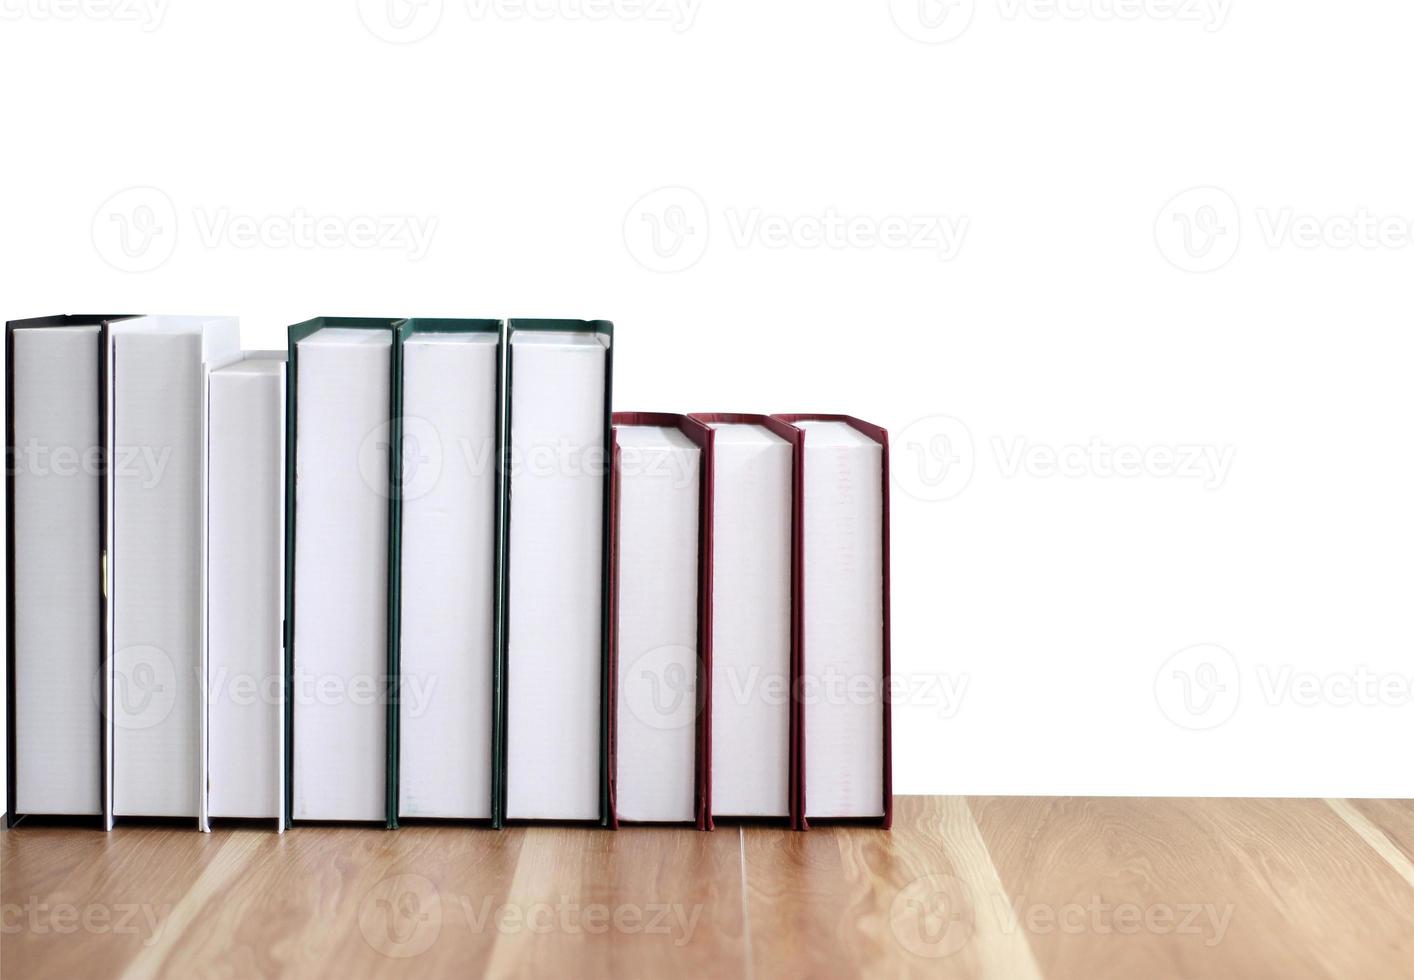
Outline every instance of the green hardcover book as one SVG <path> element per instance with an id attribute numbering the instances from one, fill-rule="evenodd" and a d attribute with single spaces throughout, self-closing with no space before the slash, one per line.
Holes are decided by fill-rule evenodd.
<path id="1" fill-rule="evenodd" d="M 506 335 L 505 501 L 502 513 L 504 548 L 500 709 L 504 730 L 498 762 L 503 770 L 496 801 L 498 820 L 584 821 L 612 827 L 609 750 L 609 531 L 611 488 L 612 323 L 600 320 L 509 320 Z"/>
<path id="2" fill-rule="evenodd" d="M 403 320 L 326 317 L 289 327 L 287 403 L 285 658 L 286 698 L 286 826 L 297 820 L 375 822 L 395 826 L 396 720 L 389 688 L 396 673 L 398 538 L 398 504 L 394 484 L 399 373 L 397 332 Z"/>
<path id="3" fill-rule="evenodd" d="M 106 354 L 110 324 L 133 317 L 121 315 L 60 315 L 7 322 L 5 331 L 6 527 L 7 824 L 13 826 L 28 815 L 92 818 L 107 827 L 111 796 L 104 763 L 112 741 L 101 707 L 107 697 L 106 597 L 104 555 L 109 513 L 104 490 L 104 450 L 108 418 Z"/>
<path id="4" fill-rule="evenodd" d="M 502 771 L 496 764 L 504 728 L 499 719 L 501 664 L 501 511 L 504 494 L 502 467 L 503 321 L 486 319 L 409 319 L 399 326 L 394 391 L 394 496 L 399 512 L 395 530 L 397 561 L 393 569 L 393 675 L 396 685 L 390 707 L 390 805 L 394 818 L 492 821 Z"/>

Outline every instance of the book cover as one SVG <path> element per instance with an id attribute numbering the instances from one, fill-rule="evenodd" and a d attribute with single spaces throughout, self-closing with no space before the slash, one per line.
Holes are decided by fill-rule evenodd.
<path id="1" fill-rule="evenodd" d="M 107 827 L 109 791 L 104 763 L 110 734 L 102 719 L 108 684 L 103 666 L 107 656 L 105 550 L 108 516 L 107 499 L 101 487 L 107 423 L 106 352 L 110 324 L 134 315 L 75 315 L 69 314 L 8 321 L 5 329 L 6 531 L 6 823 L 14 827 L 28 814 L 95 816 Z M 34 502 L 58 510 L 51 516 L 58 526 L 83 527 L 91 542 L 31 577 L 26 546 L 48 550 L 44 537 L 48 526 L 30 515 L 16 479 L 45 475 L 27 465 L 26 444 L 39 433 L 27 434 L 28 421 L 17 418 L 17 335 L 32 330 L 73 330 L 75 344 L 89 344 L 91 354 L 85 378 L 82 364 L 60 371 L 65 380 L 84 387 L 75 408 L 87 418 L 85 445 L 71 447 L 77 454 L 90 449 L 98 455 L 94 473 L 81 470 L 74 475 L 91 477 L 92 488 L 58 498 L 36 484 Z M 19 694 L 31 686 L 18 662 L 33 655 L 41 673 L 40 688 L 62 692 L 72 709 L 89 716 L 88 733 L 69 745 L 58 740 L 40 749 L 46 759 L 36 761 L 49 784 L 36 798 L 21 787 L 20 741 L 42 737 L 45 728 L 60 721 L 51 693 Z M 27 617 L 17 593 L 31 582 L 41 596 L 67 592 L 76 600 L 65 603 L 68 615 Z M 66 406 L 36 403 L 37 421 Z M 71 764 L 90 771 L 90 781 L 63 771 Z M 46 384 L 34 391 L 41 400 L 59 393 Z M 22 526 L 34 530 L 33 541 L 19 542 Z M 65 679 L 70 672 L 79 678 L 76 688 Z"/>
<path id="2" fill-rule="evenodd" d="M 592 822 L 611 828 L 609 740 L 609 608 L 611 473 L 608 457 L 611 435 L 613 325 L 606 320 L 508 320 L 503 468 L 507 474 L 501 533 L 505 542 L 498 724 L 505 729 L 500 743 L 495 821 L 548 819 Z M 557 348 L 602 361 L 602 378 L 584 375 L 578 361 L 541 357 Z M 532 650 L 570 656 L 563 673 L 548 672 Z M 531 775 L 559 765 L 563 782 Z M 553 545 L 554 562 L 528 570 Z M 535 389 L 518 409 L 517 384 Z M 556 400 L 579 397 L 585 404 L 567 410 Z M 517 675 L 518 650 L 528 655 Z M 519 770 L 526 782 L 511 787 Z M 596 801 L 587 800 L 592 779 Z M 577 730 L 560 733 L 555 724 Z M 594 704 L 583 697 L 592 688 Z"/>
<path id="3" fill-rule="evenodd" d="M 689 417 L 708 428 L 705 457 L 715 494 L 722 490 L 716 459 L 717 429 L 722 426 L 756 426 L 787 444 L 790 458 L 790 503 L 785 516 L 788 538 L 789 610 L 787 676 L 783 678 L 788 706 L 786 737 L 786 814 L 782 817 L 792 829 L 805 830 L 802 755 L 802 707 L 797 697 L 801 674 L 800 600 L 803 569 L 801 554 L 802 536 L 800 502 L 803 491 L 802 434 L 792 425 L 770 415 L 742 413 L 694 413 Z M 724 569 L 717 563 L 719 546 L 717 526 L 722 516 L 714 506 L 711 512 L 713 579 L 719 577 Z M 721 598 L 713 587 L 708 622 L 714 632 L 719 625 L 720 613 L 717 607 Z M 724 666 L 719 656 L 720 651 L 715 640 L 712 644 L 714 689 Z M 737 817 L 750 815 L 723 813 L 722 802 L 714 793 L 713 805 L 717 816 Z M 713 772 L 725 762 L 714 757 L 711 763 Z M 713 714 L 714 722 L 720 721 L 719 712 Z M 715 756 L 721 747 L 714 745 L 712 750 Z"/>
<path id="4" fill-rule="evenodd" d="M 878 521 L 880 537 L 876 552 L 863 541 L 851 539 L 851 532 L 864 533 L 856 524 L 858 513 L 836 515 L 834 520 L 808 522 L 812 530 L 802 533 L 802 590 L 821 577 L 810 578 L 812 534 L 822 537 L 821 545 L 831 545 L 866 564 L 845 570 L 855 578 L 863 577 L 873 580 L 877 598 L 854 606 L 835 597 L 822 597 L 820 603 L 797 602 L 802 668 L 811 673 L 812 633 L 806 628 L 807 610 L 814 606 L 821 619 L 819 629 L 827 634 L 817 644 L 833 643 L 862 629 L 879 629 L 877 641 L 858 635 L 861 647 L 877 642 L 878 677 L 873 676 L 874 650 L 868 650 L 870 682 L 878 684 L 878 704 L 846 704 L 844 708 L 878 710 L 877 723 L 881 729 L 879 788 L 882 795 L 878 816 L 819 816 L 832 822 L 857 822 L 890 828 L 892 819 L 890 664 L 890 607 L 889 444 L 885 428 L 844 414 L 781 414 L 774 417 L 802 432 L 802 484 L 811 477 L 811 467 L 833 461 L 812 462 L 812 429 L 821 434 L 813 437 L 817 442 L 825 432 L 815 426 L 837 424 L 879 447 L 877 501 L 865 501 L 862 511 Z M 818 478 L 823 492 L 802 493 L 797 497 L 798 522 L 803 529 L 807 526 L 805 507 L 825 494 L 837 496 L 864 488 L 851 488 L 843 472 L 824 472 Z M 807 794 L 806 773 L 812 742 L 807 710 L 802 712 L 800 762 L 802 807 Z M 845 562 L 832 553 L 824 559 L 832 563 L 831 572 L 838 572 Z M 855 730 L 849 740 L 851 748 L 869 733 Z M 863 621 L 878 616 L 878 627 L 866 627 Z M 802 822 L 807 823 L 812 815 L 803 811 Z M 877 569 L 871 562 L 877 557 Z"/>
<path id="5" fill-rule="evenodd" d="M 619 729 L 623 680 L 620 643 L 620 603 L 621 593 L 624 459 L 620 441 L 620 429 L 636 426 L 662 427 L 677 430 L 699 450 L 697 477 L 694 486 L 696 501 L 696 574 L 694 606 L 696 620 L 694 625 L 693 808 L 695 826 L 702 830 L 713 830 L 710 795 L 711 753 L 711 582 L 712 472 L 709 447 L 711 428 L 681 413 L 615 412 L 613 416 L 614 433 L 613 456 L 614 479 L 611 509 L 611 537 L 610 676 L 615 680 L 610 689 L 609 722 L 611 812 L 616 822 L 628 820 L 618 810 Z M 660 683 L 666 678 L 659 676 L 653 679 Z M 659 668 L 677 665 L 653 664 Z"/>

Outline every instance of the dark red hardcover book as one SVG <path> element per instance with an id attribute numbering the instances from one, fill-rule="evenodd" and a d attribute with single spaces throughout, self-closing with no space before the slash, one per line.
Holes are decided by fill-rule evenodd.
<path id="1" fill-rule="evenodd" d="M 889 490 L 889 448 L 887 431 L 882 427 L 848 415 L 817 413 L 775 414 L 774 419 L 789 426 L 799 434 L 799 442 L 795 515 L 799 558 L 803 573 L 797 577 L 797 592 L 793 613 L 802 675 L 806 671 L 810 639 L 805 627 L 804 572 L 811 560 L 805 537 L 805 500 L 804 487 L 809 431 L 797 424 L 803 422 L 838 422 L 848 426 L 880 446 L 880 521 L 882 534 L 880 575 L 881 603 L 881 673 L 878 690 L 882 708 L 882 816 L 869 818 L 838 818 L 821 816 L 816 819 L 877 825 L 887 829 L 891 827 L 892 817 L 890 665 L 890 569 Z M 805 760 L 809 745 L 809 734 L 802 709 L 798 729 L 800 739 L 798 792 L 802 826 L 808 826 L 805 802 Z M 802 689 L 794 688 L 798 699 Z"/>
<path id="2" fill-rule="evenodd" d="M 710 488 L 714 487 L 715 425 L 753 425 L 762 427 L 785 441 L 790 447 L 792 462 L 791 490 L 792 496 L 790 539 L 790 577 L 791 581 L 790 644 L 788 688 L 792 694 L 789 700 L 788 747 L 788 824 L 794 830 L 807 830 L 804 811 L 803 718 L 802 706 L 794 693 L 798 690 L 801 674 L 801 612 L 799 608 L 803 568 L 802 555 L 801 498 L 803 490 L 803 432 L 780 418 L 762 414 L 738 413 L 693 413 L 688 417 L 707 429 L 703 464 L 709 489 L 706 499 L 711 500 Z M 712 534 L 714 514 L 704 510 L 705 549 L 710 557 L 714 552 Z M 710 636 L 713 600 L 710 574 L 706 580 L 707 624 Z"/>
<path id="3" fill-rule="evenodd" d="M 713 830 L 710 798 L 711 746 L 711 632 L 710 628 L 712 473 L 710 462 L 711 428 L 687 416 L 669 413 L 619 412 L 613 413 L 613 473 L 611 521 L 610 628 L 610 702 L 609 706 L 610 808 L 613 824 L 631 821 L 618 815 L 618 743 L 620 561 L 623 457 L 619 441 L 619 429 L 634 426 L 656 426 L 677 429 L 702 451 L 698 473 L 697 590 L 696 657 L 694 742 L 695 749 L 693 809 L 698 830 Z"/>

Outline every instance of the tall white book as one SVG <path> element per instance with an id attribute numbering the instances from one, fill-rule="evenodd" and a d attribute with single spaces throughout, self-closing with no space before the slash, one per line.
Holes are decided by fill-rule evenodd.
<path id="1" fill-rule="evenodd" d="M 763 422 L 717 421 L 702 415 L 712 427 L 712 577 L 711 581 L 712 729 L 711 799 L 713 814 L 726 817 L 782 818 L 791 817 L 792 549 L 794 446 Z"/>
<path id="2" fill-rule="evenodd" d="M 690 421 L 677 417 L 676 424 L 627 423 L 616 415 L 614 433 L 616 464 L 616 601 L 615 802 L 619 820 L 642 822 L 693 822 L 697 817 L 697 797 L 700 651 L 698 647 L 701 477 L 701 449 L 680 427 Z"/>
<path id="3" fill-rule="evenodd" d="M 109 317 L 57 316 L 8 323 L 7 421 L 8 543 L 10 558 L 8 651 L 12 685 L 7 694 L 12 738 L 8 747 L 8 817 L 12 822 L 25 815 L 103 815 L 102 665 L 103 661 L 102 569 L 103 537 L 103 339 Z"/>
<path id="4" fill-rule="evenodd" d="M 249 352 L 240 360 L 212 372 L 209 381 L 209 476 L 207 496 L 207 605 L 205 786 L 208 817 L 274 820 L 282 827 L 284 782 L 283 545 L 284 526 L 285 352 Z"/>
<path id="5" fill-rule="evenodd" d="M 398 814 L 402 818 L 488 819 L 492 817 L 495 642 L 498 559 L 500 321 L 413 319 L 401 326 L 402 411 L 399 498 L 400 502 L 399 719 Z"/>
<path id="6" fill-rule="evenodd" d="M 383 821 L 387 818 L 389 560 L 391 417 L 391 381 L 394 321 L 348 321 L 331 319 L 292 326 L 290 378 L 294 414 L 292 543 L 291 678 L 292 819 L 296 820 Z"/>
<path id="7" fill-rule="evenodd" d="M 108 764 L 112 794 L 112 816 L 191 817 L 205 825 L 201 762 L 205 585 L 208 373 L 239 358 L 239 327 L 235 318 L 147 316 L 112 323 L 108 336 L 107 498 L 110 517 L 107 536 L 108 636 L 110 659 L 107 704 L 112 733 Z"/>
<path id="8" fill-rule="evenodd" d="M 802 555 L 802 678 L 805 818 L 810 819 L 885 819 L 888 813 L 888 759 L 885 555 L 885 446 L 883 430 L 855 420 L 783 416 L 803 432 Z"/>
<path id="9" fill-rule="evenodd" d="M 508 341 L 509 409 L 509 472 L 506 589 L 506 819 L 607 820 L 607 768 L 605 559 L 611 326 L 601 321 L 510 321 Z"/>

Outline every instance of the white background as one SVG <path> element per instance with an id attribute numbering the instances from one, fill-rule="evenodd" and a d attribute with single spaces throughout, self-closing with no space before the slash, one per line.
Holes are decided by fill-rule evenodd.
<path id="1" fill-rule="evenodd" d="M 1233 0 L 905 0 L 865 3 L 621 0 L 424 1 L 0 0 L 0 318 L 78 311 L 239 314 L 247 348 L 282 347 L 287 324 L 318 314 L 607 317 L 618 324 L 615 407 L 638 410 L 845 411 L 887 425 L 893 434 L 893 662 L 906 687 L 895 710 L 895 790 L 906 793 L 1413 795 L 1414 453 L 1410 453 L 1414 170 L 1408 4 Z M 434 222 L 430 240 L 364 238 L 367 217 L 402 232 Z M 301 216 L 325 218 L 319 241 L 299 237 Z"/>

